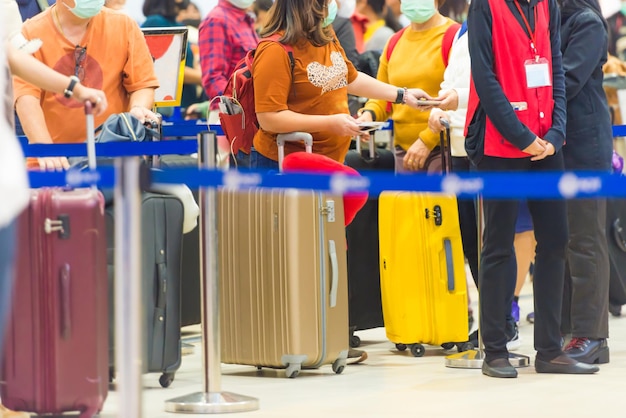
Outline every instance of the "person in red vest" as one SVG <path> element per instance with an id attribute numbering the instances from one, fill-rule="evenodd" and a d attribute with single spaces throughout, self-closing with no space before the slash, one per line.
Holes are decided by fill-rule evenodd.
<path id="1" fill-rule="evenodd" d="M 566 109 L 565 80 L 560 47 L 560 14 L 556 0 L 472 0 L 468 17 L 468 39 L 471 63 L 472 79 L 466 124 L 466 148 L 469 158 L 479 171 L 564 171 L 564 163 L 561 149 L 565 139 Z M 534 346 L 536 350 L 535 369 L 537 373 L 592 374 L 600 369 L 596 366 L 581 363 L 563 354 L 560 330 L 560 321 L 566 248 L 568 237 L 566 202 L 562 200 L 529 200 L 528 205 L 534 225 L 537 244 L 533 286 L 535 302 Z M 480 311 L 480 327 L 485 347 L 485 357 L 481 371 L 487 376 L 503 378 L 517 378 L 517 371 L 510 363 L 506 346 L 508 324 L 505 318 L 510 312 L 515 287 L 516 263 L 513 245 L 519 203 L 515 200 L 484 200 L 485 229 L 479 276 Z"/>

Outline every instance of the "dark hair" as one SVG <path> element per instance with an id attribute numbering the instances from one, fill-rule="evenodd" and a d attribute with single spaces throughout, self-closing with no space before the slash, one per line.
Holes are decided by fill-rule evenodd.
<path id="1" fill-rule="evenodd" d="M 253 9 L 256 14 L 260 11 L 269 11 L 273 4 L 273 0 L 255 0 L 253 5 Z"/>
<path id="2" fill-rule="evenodd" d="M 372 8 L 373 12 L 379 17 L 383 15 L 383 12 L 385 8 L 385 0 L 367 0 L 367 2 L 368 6 Z"/>
<path id="3" fill-rule="evenodd" d="M 439 11 L 442 15 L 450 18 L 460 23 L 461 23 L 466 15 L 468 9 L 468 5 L 467 0 L 450 0 L 447 2 L 442 2 L 438 5 Z"/>
<path id="4" fill-rule="evenodd" d="M 333 40 L 332 26 L 324 27 L 322 24 L 328 13 L 327 0 L 275 0 L 274 6 L 270 9 L 269 14 L 268 23 L 261 32 L 261 37 L 267 37 L 279 31 L 285 31 L 280 41 L 286 44 L 294 45 L 299 43 L 306 39 L 311 42 L 314 46 L 322 46 L 327 44 Z"/>
<path id="5" fill-rule="evenodd" d="M 397 32 L 403 28 L 402 26 L 393 12 L 390 7 L 386 7 L 385 10 L 384 17 L 385 25 L 390 28 L 395 32 Z"/>
<path id="6" fill-rule="evenodd" d="M 561 7 L 562 16 L 567 17 L 581 10 L 586 8 L 592 10 L 602 21 L 606 30 L 608 31 L 608 24 L 605 18 L 603 17 L 600 5 L 598 0 L 562 0 L 558 2 Z"/>
<path id="7" fill-rule="evenodd" d="M 180 3 L 177 3 L 176 0 L 145 0 L 142 9 L 144 16 L 159 15 L 163 16 L 170 19 L 175 20 L 179 12 L 179 10 L 184 9 L 188 6 L 190 0 L 184 0 Z"/>

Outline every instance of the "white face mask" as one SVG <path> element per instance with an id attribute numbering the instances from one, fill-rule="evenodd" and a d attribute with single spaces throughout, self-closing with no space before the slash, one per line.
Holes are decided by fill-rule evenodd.
<path id="1" fill-rule="evenodd" d="M 350 18 L 354 13 L 356 6 L 356 0 L 340 0 L 340 5 L 338 9 L 337 16 L 343 18 Z"/>
<path id="2" fill-rule="evenodd" d="M 254 2 L 254 0 L 228 0 L 232 5 L 238 8 L 242 9 L 246 9 L 250 7 Z"/>

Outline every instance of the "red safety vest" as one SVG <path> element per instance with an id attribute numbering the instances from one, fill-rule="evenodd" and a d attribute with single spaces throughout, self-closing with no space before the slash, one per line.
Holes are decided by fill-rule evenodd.
<path id="1" fill-rule="evenodd" d="M 504 0 L 489 0 L 492 18 L 492 47 L 494 59 L 494 72 L 507 99 L 512 103 L 519 102 L 527 104 L 527 110 L 515 110 L 518 119 L 534 133 L 542 139 L 552 125 L 552 115 L 554 104 L 552 86 L 527 89 L 526 73 L 524 64 L 527 60 L 534 59 L 530 39 L 525 26 L 520 25 Z M 550 16 L 548 0 L 542 0 L 536 6 L 534 35 L 537 53 L 548 61 L 548 68 L 552 69 L 552 56 L 549 26 Z M 511 143 L 496 129 L 487 116 L 485 134 L 484 155 L 507 158 L 524 158 L 529 156 Z M 475 113 L 480 100 L 476 92 L 472 78 L 470 90 L 465 132 Z"/>

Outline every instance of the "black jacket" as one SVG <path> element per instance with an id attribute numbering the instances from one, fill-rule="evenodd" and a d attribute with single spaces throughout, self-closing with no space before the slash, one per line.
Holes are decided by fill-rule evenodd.
<path id="1" fill-rule="evenodd" d="M 602 86 L 603 78 L 602 67 L 607 58 L 608 36 L 604 21 L 590 8 L 576 10 L 570 14 L 565 9 L 562 14 L 561 37 L 561 47 L 566 80 L 567 111 L 566 142 L 563 148 L 566 170 L 610 170 L 613 144 L 611 120 L 606 96 Z"/>

